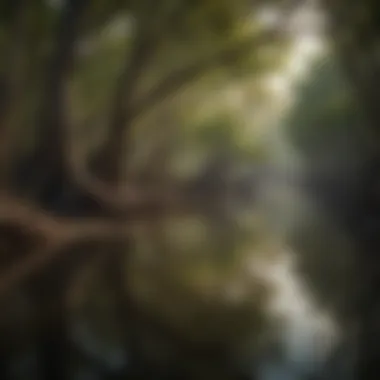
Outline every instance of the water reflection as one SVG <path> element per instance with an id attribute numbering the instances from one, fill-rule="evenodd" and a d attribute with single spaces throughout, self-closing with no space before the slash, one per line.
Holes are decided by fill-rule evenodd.
<path id="1" fill-rule="evenodd" d="M 229 380 L 237 380 L 239 371 L 247 373 L 249 380 L 308 380 L 321 372 L 339 337 L 338 330 L 327 313 L 316 306 L 296 271 L 297 257 L 264 226 L 259 216 L 246 208 L 235 215 L 229 210 L 228 216 L 216 225 L 214 218 L 220 218 L 221 214 L 211 215 L 207 218 L 192 217 L 185 220 L 174 220 L 142 226 L 136 235 L 133 251 L 129 260 L 127 278 L 135 309 L 141 313 L 132 320 L 118 322 L 113 305 L 115 295 L 109 291 L 99 268 L 93 277 L 71 320 L 71 343 L 73 348 L 72 379 L 105 379 L 127 373 L 132 368 L 130 350 L 120 337 L 127 325 L 140 341 L 139 352 L 145 367 L 165 379 L 187 375 L 191 378 L 200 378 L 200 373 L 208 373 L 210 378 L 222 379 L 220 372 Z M 38 379 L 39 363 L 36 356 L 37 348 L 33 347 L 28 353 L 16 357 L 12 366 L 12 379 Z M 209 354 L 213 359 L 205 359 Z"/>
<path id="2" fill-rule="evenodd" d="M 296 258 L 293 254 L 287 251 L 282 251 L 278 256 L 277 260 L 265 264 L 256 262 L 252 262 L 252 271 L 270 279 L 276 288 L 276 292 L 269 305 L 270 317 L 279 321 L 276 325 L 276 331 L 272 345 L 265 354 L 261 364 L 259 377 L 263 380 L 307 379 L 317 375 L 323 368 L 325 362 L 329 357 L 338 341 L 338 330 L 331 317 L 316 307 L 311 296 L 306 290 L 295 270 Z"/>
<path id="3" fill-rule="evenodd" d="M 117 372 L 128 366 L 128 354 L 121 346 L 106 344 L 99 339 L 91 330 L 85 321 L 77 320 L 74 324 L 72 334 L 72 338 L 73 342 L 97 362 L 98 362 L 99 366 L 106 368 L 111 372 Z"/>

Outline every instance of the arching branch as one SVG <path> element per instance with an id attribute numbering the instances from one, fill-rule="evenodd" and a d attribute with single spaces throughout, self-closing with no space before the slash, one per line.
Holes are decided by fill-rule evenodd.
<path id="1" fill-rule="evenodd" d="M 133 118 L 137 118 L 142 114 L 155 106 L 161 101 L 172 95 L 177 91 L 185 86 L 198 77 L 221 65 L 240 60 L 247 56 L 251 51 L 253 47 L 261 46 L 265 46 L 268 42 L 272 42 L 278 38 L 277 32 L 268 32 L 242 42 L 228 47 L 213 53 L 173 72 L 164 78 L 149 91 L 137 102 L 133 108 Z"/>

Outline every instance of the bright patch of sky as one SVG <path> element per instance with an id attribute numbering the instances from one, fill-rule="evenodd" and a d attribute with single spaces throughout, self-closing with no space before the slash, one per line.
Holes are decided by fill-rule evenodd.
<path id="1" fill-rule="evenodd" d="M 214 105 L 217 111 L 221 103 L 239 117 L 239 127 L 246 141 L 259 139 L 265 144 L 270 144 L 275 152 L 276 156 L 281 155 L 280 161 L 297 161 L 297 157 L 293 157 L 288 148 L 284 146 L 284 139 L 279 128 L 279 121 L 286 112 L 292 105 L 295 99 L 294 92 L 295 85 L 306 76 L 313 60 L 324 52 L 325 46 L 323 35 L 324 29 L 324 20 L 321 13 L 312 2 L 305 1 L 286 23 L 281 20 L 285 17 L 275 9 L 265 8 L 259 13 L 259 21 L 267 28 L 284 29 L 284 33 L 288 33 L 292 39 L 292 44 L 285 63 L 279 70 L 262 77 L 253 79 L 251 91 L 249 82 L 242 86 L 238 83 L 233 83 L 223 90 L 219 90 L 211 102 L 205 109 L 205 114 Z M 258 84 L 262 86 L 263 92 L 258 91 Z"/>
<path id="2" fill-rule="evenodd" d="M 314 60 L 325 53 L 326 46 L 324 37 L 325 27 L 325 21 L 322 12 L 315 6 L 313 2 L 306 2 L 295 14 L 286 30 L 291 34 L 293 41 L 286 64 L 279 71 L 268 76 L 265 80 L 265 85 L 269 88 L 271 95 L 271 100 L 263 111 L 262 124 L 258 138 L 271 149 L 272 155 L 272 159 L 275 164 L 279 163 L 295 169 L 302 167 L 302 161 L 298 155 L 288 143 L 285 135 L 285 131 L 282 127 L 283 117 L 294 103 L 295 99 L 295 87 L 298 83 L 306 78 L 309 70 Z M 275 15 L 269 16 L 275 11 L 268 11 L 264 18 L 268 22 L 274 22 Z"/>
<path id="3" fill-rule="evenodd" d="M 268 84 L 272 89 L 275 95 L 284 106 L 290 106 L 289 102 L 292 98 L 292 88 L 295 82 L 299 80 L 307 74 L 311 63 L 317 56 L 323 53 L 325 45 L 323 37 L 324 27 L 324 20 L 320 11 L 310 2 L 306 2 L 304 6 L 299 9 L 290 20 L 286 29 L 289 34 L 293 37 L 293 45 L 289 54 L 288 60 L 284 68 L 279 72 L 272 75 L 268 78 Z M 273 18 L 277 17 L 274 14 Z"/>
<path id="4" fill-rule="evenodd" d="M 290 54 L 289 59 L 285 67 L 281 72 L 271 75 L 268 79 L 268 84 L 280 99 L 288 99 L 292 94 L 292 87 L 294 83 L 302 77 L 306 75 L 311 62 L 315 57 L 323 51 L 323 42 L 319 36 L 305 35 L 294 38 L 295 40 L 294 45 Z"/>

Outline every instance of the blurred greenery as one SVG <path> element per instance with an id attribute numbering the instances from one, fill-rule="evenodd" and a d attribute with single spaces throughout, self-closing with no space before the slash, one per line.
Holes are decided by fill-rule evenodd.
<path id="1" fill-rule="evenodd" d="M 315 160 L 319 156 L 331 154 L 335 150 L 342 148 L 359 156 L 368 144 L 368 134 L 366 130 L 365 120 L 363 112 L 350 85 L 343 74 L 341 68 L 337 63 L 337 59 L 330 54 L 320 57 L 313 65 L 307 81 L 300 84 L 297 90 L 297 103 L 286 121 L 290 141 L 304 157 Z"/>
<path id="2" fill-rule="evenodd" d="M 239 379 L 246 369 L 250 380 L 256 377 L 259 366 L 282 351 L 282 316 L 270 312 L 270 305 L 282 287 L 267 269 L 288 253 L 287 240 L 277 236 L 273 224 L 285 225 L 298 266 L 297 276 L 311 289 L 319 310 L 327 311 L 342 323 L 365 282 L 359 279 L 358 253 L 362 253 L 353 230 L 345 229 L 342 220 L 361 207 L 362 191 L 354 200 L 342 187 L 362 182 L 356 173 L 377 144 L 369 137 L 376 112 L 376 89 L 362 72 L 358 77 L 347 75 L 351 66 L 376 65 L 356 46 L 349 55 L 339 34 L 364 33 L 349 16 L 344 24 L 333 18 L 339 38 L 333 49 L 313 60 L 305 77 L 287 78 L 290 63 L 296 60 L 301 37 L 289 30 L 291 16 L 303 6 L 294 1 L 228 0 L 1 0 L 0 9 L 0 190 L 32 202 L 45 218 L 54 216 L 52 235 L 66 236 L 66 230 L 54 232 L 55 221 L 71 223 L 69 232 L 79 234 L 87 219 L 117 228 L 123 220 L 123 239 L 96 243 L 87 240 L 64 248 L 46 266 L 38 245 L 50 240 L 31 237 L 39 228 L 38 219 L 21 223 L 21 232 L 0 222 L 1 264 L 0 291 L 8 273 L 27 273 L 2 300 L 4 312 L 0 318 L 0 379 L 9 379 L 9 364 L 30 349 L 38 356 L 38 370 L 29 368 L 21 378 L 65 380 L 78 377 L 79 369 L 88 368 L 100 379 Z M 339 187 L 336 198 L 333 187 L 325 190 L 317 180 L 308 187 L 294 182 L 287 187 L 287 173 L 272 173 L 270 165 L 280 156 L 270 130 L 273 124 L 281 124 L 277 135 L 296 152 L 304 170 L 299 177 L 304 180 L 331 173 Z M 284 209 L 274 204 L 274 223 L 268 223 L 266 203 L 274 191 L 286 205 Z M 321 1 L 330 17 L 345 5 L 343 0 Z M 278 74 L 290 87 L 282 93 L 270 87 L 270 80 Z M 278 19 L 273 23 L 263 21 L 263 11 L 270 9 Z M 28 260 L 36 250 L 37 268 L 28 272 Z M 333 201 L 322 203 L 326 191 Z M 349 181 L 340 177 L 351 171 Z M 341 200 L 341 208 L 331 204 Z M 241 367 L 246 359 L 249 369 Z"/>
<path id="3" fill-rule="evenodd" d="M 244 262 L 260 248 L 261 253 L 267 249 L 265 233 L 259 223 L 241 215 L 225 192 L 225 178 L 245 166 L 265 159 L 265 149 L 257 138 L 247 139 L 247 130 L 260 130 L 260 124 L 248 127 L 246 112 L 252 107 L 250 98 L 263 99 L 262 76 L 281 68 L 286 61 L 291 43 L 287 36 L 263 25 L 258 20 L 259 2 L 218 0 L 194 1 L 111 0 L 25 1 L 1 1 L 0 18 L 0 53 L 1 57 L 0 78 L 5 85 L 4 96 L 10 105 L 0 115 L 0 127 L 12 135 L 10 156 L 12 168 L 22 162 L 28 168 L 22 174 L 22 192 L 55 214 L 74 208 L 74 217 L 79 217 L 83 199 L 73 189 L 65 171 L 66 164 L 54 156 L 65 150 L 67 134 L 78 165 L 107 167 L 106 172 L 119 185 L 121 181 L 119 171 L 112 167 L 121 166 L 128 180 L 146 186 L 176 186 L 193 181 L 196 185 L 203 172 L 218 167 L 208 180 L 220 184 L 218 192 L 206 195 L 202 212 L 189 212 L 183 217 L 147 217 L 128 239 L 121 256 L 111 265 L 113 247 L 69 249 L 73 256 L 88 253 L 84 262 L 64 265 L 59 263 L 48 269 L 26 290 L 21 286 L 24 296 L 38 301 L 30 307 L 36 314 L 28 327 L 36 331 L 35 344 L 43 347 L 42 367 L 47 371 L 43 377 L 51 380 L 54 363 L 69 367 L 63 354 L 58 348 L 63 339 L 57 331 L 64 330 L 70 335 L 88 326 L 94 339 L 109 352 L 115 344 L 126 350 L 124 361 L 132 360 L 136 351 L 140 357 L 130 367 L 153 372 L 175 372 L 176 367 L 186 366 L 173 376 L 215 377 L 233 364 L 242 347 L 255 345 L 268 323 L 266 305 L 272 290 L 270 284 L 245 273 Z M 86 338 L 76 338 L 72 365 L 96 365 L 97 358 L 91 358 Z M 9 316 L 4 315 L 3 332 L 7 331 L 12 341 L 12 332 L 20 323 L 13 315 L 22 312 L 18 309 Z M 215 354 L 216 362 L 204 363 L 204 355 Z M 160 344 L 169 346 L 166 359 Z M 14 350 L 24 351 L 23 340 Z M 202 183 L 199 192 L 207 193 Z"/>

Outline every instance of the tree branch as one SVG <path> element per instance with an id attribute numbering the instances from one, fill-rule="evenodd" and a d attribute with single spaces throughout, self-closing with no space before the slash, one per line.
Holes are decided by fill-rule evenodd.
<path id="1" fill-rule="evenodd" d="M 265 46 L 267 43 L 288 37 L 285 32 L 288 24 L 295 11 L 303 5 L 303 0 L 291 0 L 281 5 L 281 17 L 278 21 L 278 25 L 273 29 L 264 31 L 257 36 L 249 38 L 247 40 L 221 50 L 190 64 L 186 67 L 172 73 L 161 81 L 134 105 L 132 119 L 137 118 L 146 111 L 155 106 L 161 101 L 169 96 L 195 78 L 198 77 L 217 66 L 242 59 L 250 52 L 253 47 Z"/>
<path id="2" fill-rule="evenodd" d="M 34 251 L 21 259 L 9 269 L 5 269 L 0 277 L 0 293 L 5 292 L 30 276 L 34 275 L 62 256 L 71 252 L 68 248 L 74 244 L 90 242 L 114 242 L 128 238 L 139 224 L 147 219 L 162 218 L 169 207 L 162 199 L 156 204 L 148 204 L 138 205 L 134 207 L 130 206 L 129 211 L 122 219 L 109 217 L 99 218 L 80 218 L 58 217 L 47 213 L 30 203 L 3 193 L 0 197 L 0 225 L 12 226 L 18 229 L 21 235 L 25 233 L 35 236 L 41 244 Z M 177 211 L 181 209 L 176 205 Z"/>
<path id="3" fill-rule="evenodd" d="M 161 187 L 155 188 L 151 186 L 149 188 L 143 187 L 139 184 L 111 185 L 89 175 L 84 171 L 77 171 L 74 179 L 76 184 L 85 191 L 85 194 L 94 200 L 104 208 L 112 213 L 122 214 L 126 212 L 130 213 L 139 210 L 144 213 L 150 209 L 151 211 L 159 209 L 171 209 L 180 207 L 184 201 L 184 196 L 181 192 L 180 187 L 176 188 L 167 188 Z"/>
<path id="4" fill-rule="evenodd" d="M 145 69 L 149 64 L 152 57 L 155 53 L 162 37 L 165 26 L 165 21 L 169 20 L 174 13 L 175 9 L 168 9 L 164 6 L 157 10 L 156 14 L 152 14 L 146 19 L 138 19 L 137 24 L 135 40 L 131 52 L 128 51 L 123 70 L 118 80 L 114 96 L 112 100 L 111 107 L 108 133 L 104 144 L 99 154 L 97 167 L 98 171 L 97 175 L 107 182 L 117 182 L 121 179 L 124 161 L 124 157 L 126 153 L 126 139 L 132 123 L 132 102 L 141 76 Z"/>
<path id="5" fill-rule="evenodd" d="M 114 220 L 107 218 L 81 218 L 59 217 L 52 215 L 30 203 L 14 197 L 3 194 L 0 197 L 0 225 L 13 226 L 23 232 L 34 235 L 43 241 L 70 243 L 78 240 L 85 239 L 115 237 L 126 234 L 127 230 L 125 228 L 127 225 L 135 222 L 138 223 L 139 219 L 137 215 L 134 215 L 135 220 L 126 219 L 122 220 Z"/>
<path id="6" fill-rule="evenodd" d="M 71 252 L 67 248 L 71 245 L 79 242 L 92 241 L 104 241 L 123 238 L 131 232 L 131 228 L 126 229 L 128 222 L 105 219 L 99 219 L 85 218 L 81 219 L 73 218 L 59 218 L 48 214 L 28 203 L 10 196 L 3 194 L 0 198 L 0 225 L 12 226 L 19 230 L 21 238 L 24 233 L 30 234 L 37 238 L 37 246 L 34 251 L 21 258 L 9 269 L 3 269 L 0 278 L 0 293 L 8 290 L 15 285 L 44 268 L 65 252 Z"/>
<path id="7" fill-rule="evenodd" d="M 236 45 L 228 47 L 220 51 L 216 52 L 172 73 L 162 80 L 154 87 L 141 99 L 137 103 L 133 108 L 133 118 L 136 118 L 162 101 L 190 82 L 195 78 L 201 76 L 219 65 L 227 64 L 232 61 L 236 61 L 243 58 L 251 51 L 252 47 L 265 45 L 265 44 L 274 40 L 279 37 L 278 32 L 267 32 Z"/>
<path id="8" fill-rule="evenodd" d="M 121 156 L 124 152 L 123 148 L 125 144 L 125 134 L 133 121 L 140 115 L 189 82 L 195 77 L 203 74 L 218 65 L 227 63 L 243 58 L 250 50 L 252 46 L 263 45 L 269 41 L 273 41 L 275 37 L 278 38 L 278 32 L 268 32 L 257 37 L 215 53 L 171 74 L 154 87 L 148 94 L 135 105 L 131 104 L 127 110 L 125 103 L 121 101 L 121 89 L 117 96 L 119 99 L 115 102 L 120 105 L 115 107 L 109 134 L 101 156 L 99 158 L 102 162 L 103 180 L 104 174 L 108 173 L 108 183 L 112 176 L 113 182 L 121 172 L 121 166 L 124 161 Z M 166 196 L 157 190 L 143 191 L 139 187 L 128 185 L 116 189 L 106 185 L 86 174 L 86 170 L 77 170 L 75 179 L 85 191 L 101 203 L 116 209 L 124 209 L 132 204 L 147 202 L 150 203 L 159 202 L 163 203 L 162 196 L 166 198 L 167 205 L 179 198 L 178 194 L 170 193 Z"/>

